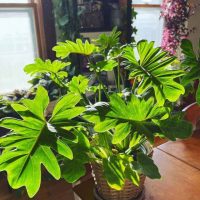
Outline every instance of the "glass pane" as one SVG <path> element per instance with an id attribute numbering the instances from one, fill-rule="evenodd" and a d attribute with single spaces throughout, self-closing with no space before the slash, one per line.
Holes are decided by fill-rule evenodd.
<path id="1" fill-rule="evenodd" d="M 163 0 L 132 0 L 132 3 L 135 4 L 161 4 Z"/>
<path id="2" fill-rule="evenodd" d="M 1 29 L 0 34 L 0 87 L 0 93 L 10 92 L 16 89 L 25 89 L 30 87 L 27 81 L 30 78 L 23 72 L 23 68 L 25 65 L 33 62 L 35 57 L 38 57 L 38 54 L 35 30 L 34 25 L 33 11 L 31 8 L 13 9 L 6 9 L 0 8 L 0 25 Z"/>
<path id="3" fill-rule="evenodd" d="M 162 18 L 160 18 L 160 8 L 135 8 L 135 11 L 138 13 L 133 25 L 134 26 L 138 29 L 138 31 L 135 37 L 136 39 L 136 41 L 138 41 L 142 39 L 146 39 L 150 41 L 155 41 L 155 44 L 158 46 L 162 45 L 161 44 L 163 27 L 163 23 L 164 23 Z"/>
<path id="4" fill-rule="evenodd" d="M 0 3 L 28 3 L 31 1 L 29 0 L 0 0 Z"/>

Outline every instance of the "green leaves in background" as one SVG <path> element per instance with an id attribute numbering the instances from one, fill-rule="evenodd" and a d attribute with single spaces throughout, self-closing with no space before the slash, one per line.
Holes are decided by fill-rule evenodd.
<path id="1" fill-rule="evenodd" d="M 60 56 L 62 59 L 67 57 L 71 54 L 79 54 L 88 56 L 92 54 L 94 52 L 96 48 L 94 44 L 91 44 L 86 40 L 84 44 L 81 39 L 77 39 L 76 42 L 74 42 L 67 40 L 64 42 L 59 42 L 57 43 L 59 44 L 52 49 L 56 52 L 56 56 L 59 58 Z"/>
<path id="2" fill-rule="evenodd" d="M 116 66 L 117 68 L 118 64 L 115 60 L 107 60 L 103 61 L 100 61 L 93 65 L 94 64 L 90 64 L 90 71 L 94 71 L 98 73 L 100 72 L 107 71 L 105 72 L 112 71 Z"/>
<path id="3" fill-rule="evenodd" d="M 78 76 L 74 76 L 70 82 L 68 84 L 69 91 L 73 93 L 80 94 L 85 94 L 87 89 L 88 89 L 89 79 L 87 77 L 80 75 Z"/>
<path id="4" fill-rule="evenodd" d="M 174 80 L 176 78 L 184 75 L 184 71 L 180 70 L 174 70 L 167 68 L 175 61 L 175 57 L 168 57 L 167 52 L 163 52 L 160 47 L 154 48 L 154 42 L 149 43 L 145 39 L 137 43 L 137 52 L 135 52 L 133 48 L 128 46 L 124 50 L 123 58 L 126 58 L 127 69 L 130 70 L 130 74 L 129 79 L 137 79 L 139 77 L 141 80 L 137 89 L 137 93 L 140 95 L 145 93 L 148 89 L 153 88 L 154 90 L 155 96 L 159 105 L 163 105 L 166 99 L 171 102 L 175 102 L 185 91 L 183 86 Z M 138 59 L 136 55 L 140 56 Z"/>
<path id="5" fill-rule="evenodd" d="M 182 66 L 187 68 L 188 69 L 188 73 L 186 73 L 184 77 L 182 78 L 182 82 L 185 86 L 186 85 L 190 83 L 195 80 L 199 79 L 200 77 L 200 58 L 197 57 L 194 51 L 193 46 L 190 40 L 184 39 L 181 44 L 182 53 L 184 54 L 184 58 L 181 64 Z"/>
<path id="6" fill-rule="evenodd" d="M 12 107 L 21 117 L 21 119 L 9 118 L 5 118 L 0 121 L 0 126 L 12 130 L 9 134 L 4 137 L 0 138 L 0 145 L 3 150 L 2 154 L 0 156 L 0 171 L 7 171 L 9 184 L 15 189 L 25 186 L 30 197 L 33 197 L 39 189 L 41 182 L 41 164 L 45 167 L 50 174 L 56 179 L 60 179 L 61 175 L 60 167 L 57 160 L 55 153 L 61 155 L 69 160 L 73 159 L 73 154 L 71 149 L 66 142 L 65 138 L 69 139 L 69 132 L 66 131 L 68 125 L 69 126 L 74 122 L 71 118 L 78 116 L 85 108 L 75 107 L 80 100 L 80 96 L 73 94 L 68 94 L 59 101 L 55 107 L 52 118 L 48 121 L 46 121 L 44 114 L 49 102 L 49 98 L 47 92 L 43 87 L 39 87 L 34 100 L 24 100 L 19 104 L 13 104 Z"/>
<path id="7" fill-rule="evenodd" d="M 198 58 L 195 53 L 193 47 L 193 45 L 191 41 L 187 39 L 183 39 L 181 43 L 181 48 L 182 52 L 184 55 L 183 61 L 181 63 L 182 66 L 187 67 L 197 67 L 197 66 L 199 63 Z"/>
<path id="8" fill-rule="evenodd" d="M 112 31 L 110 35 L 108 35 L 104 33 L 99 35 L 99 37 L 96 41 L 98 47 L 99 45 L 99 51 L 102 53 L 107 53 L 110 49 L 118 44 L 120 40 L 120 36 L 122 33 L 116 29 L 118 28 L 116 26 Z"/>
<path id="9" fill-rule="evenodd" d="M 70 65 L 72 63 L 68 62 L 67 63 L 56 60 L 52 62 L 49 60 L 44 61 L 39 58 L 37 58 L 36 60 L 35 58 L 35 63 L 25 66 L 24 70 L 26 73 L 31 75 L 31 76 L 40 74 L 43 75 L 48 75 L 51 79 L 52 80 L 60 86 L 62 87 L 64 83 L 62 82 L 68 75 L 68 74 L 65 70 L 64 72 L 64 68 Z"/>

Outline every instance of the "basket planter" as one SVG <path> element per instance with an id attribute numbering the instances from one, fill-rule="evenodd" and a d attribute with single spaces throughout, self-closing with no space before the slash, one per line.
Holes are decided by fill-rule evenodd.
<path id="1" fill-rule="evenodd" d="M 92 170 L 96 188 L 95 196 L 99 196 L 97 200 L 132 200 L 137 198 L 141 193 L 144 187 L 145 178 L 147 178 L 143 175 L 141 175 L 140 178 L 140 183 L 139 187 L 135 186 L 131 181 L 127 180 L 126 181 L 123 189 L 119 191 L 111 188 L 107 183 L 107 182 L 103 176 L 103 172 L 102 167 L 100 164 L 93 164 L 92 166 Z"/>
<path id="2" fill-rule="evenodd" d="M 144 188 L 144 184 L 146 177 L 147 176 L 141 175 L 140 178 L 140 184 L 138 187 L 134 185 L 131 181 L 127 180 L 126 179 L 125 184 L 122 190 L 119 191 L 111 188 L 108 184 L 104 177 L 103 173 L 103 169 L 101 164 L 94 163 L 90 166 L 92 166 L 92 173 L 94 178 L 95 184 L 95 196 L 99 196 L 95 198 L 98 200 L 138 200 L 142 199 L 143 195 L 142 192 Z M 154 156 L 153 155 L 153 149 L 151 145 L 147 140 L 141 147 L 142 148 L 144 153 L 145 153 L 150 157 Z"/>

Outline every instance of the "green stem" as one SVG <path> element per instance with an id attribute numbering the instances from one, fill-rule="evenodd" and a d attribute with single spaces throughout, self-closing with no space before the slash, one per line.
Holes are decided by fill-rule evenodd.
<path id="1" fill-rule="evenodd" d="M 81 97 L 83 98 L 85 106 L 86 105 L 91 105 L 91 103 L 85 94 L 80 93 Z"/>
<path id="2" fill-rule="evenodd" d="M 99 83 L 99 91 L 98 89 L 99 93 L 99 100 L 100 102 L 102 98 L 101 95 L 101 83 Z"/>
<path id="3" fill-rule="evenodd" d="M 103 100 L 102 99 L 101 90 L 103 90 L 105 95 L 106 95 L 107 99 L 109 99 L 109 96 L 106 90 L 107 89 L 105 89 L 100 77 L 100 73 L 96 72 L 96 76 L 99 83 L 99 91 L 98 89 L 99 93 L 99 101 Z"/>
<path id="4" fill-rule="evenodd" d="M 55 76 L 58 81 L 62 87 L 67 88 L 65 89 L 69 89 L 67 87 L 57 75 L 58 74 L 54 73 Z M 55 82 L 53 79 L 52 80 Z"/>
<path id="5" fill-rule="evenodd" d="M 118 58 L 118 64 L 117 71 L 118 69 L 117 76 L 117 80 L 118 90 L 119 94 L 121 91 L 120 78 L 120 61 Z"/>

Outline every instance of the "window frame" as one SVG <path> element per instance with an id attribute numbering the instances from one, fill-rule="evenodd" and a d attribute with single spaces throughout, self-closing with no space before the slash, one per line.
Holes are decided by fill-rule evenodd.
<path id="1" fill-rule="evenodd" d="M 160 8 L 161 6 L 161 4 L 132 4 L 132 8 L 138 8 L 136 7 L 141 8 Z"/>
<path id="2" fill-rule="evenodd" d="M 132 3 L 132 9 L 135 9 L 133 8 L 137 9 L 137 8 L 142 10 L 143 9 L 149 9 L 147 8 L 152 9 L 159 9 L 161 12 L 162 8 L 161 10 L 162 6 L 162 2 L 158 3 L 153 3 L 155 4 L 149 3 L 135 3 L 135 5 L 133 1 Z M 162 37 L 163 37 L 161 34 L 161 42 L 160 40 L 161 44 L 160 42 L 159 45 L 160 47 L 162 43 Z M 162 31 L 163 33 L 164 23 L 165 23 L 163 20 Z M 136 19 L 137 21 L 137 17 L 136 15 Z"/>
<path id="3" fill-rule="evenodd" d="M 29 2 L 25 3 L 0 3 L 0 8 L 31 8 L 33 11 L 34 27 L 36 36 L 38 51 L 39 57 L 46 59 L 47 58 L 46 43 L 44 27 L 43 15 L 42 8 L 42 0 L 30 0 Z"/>

